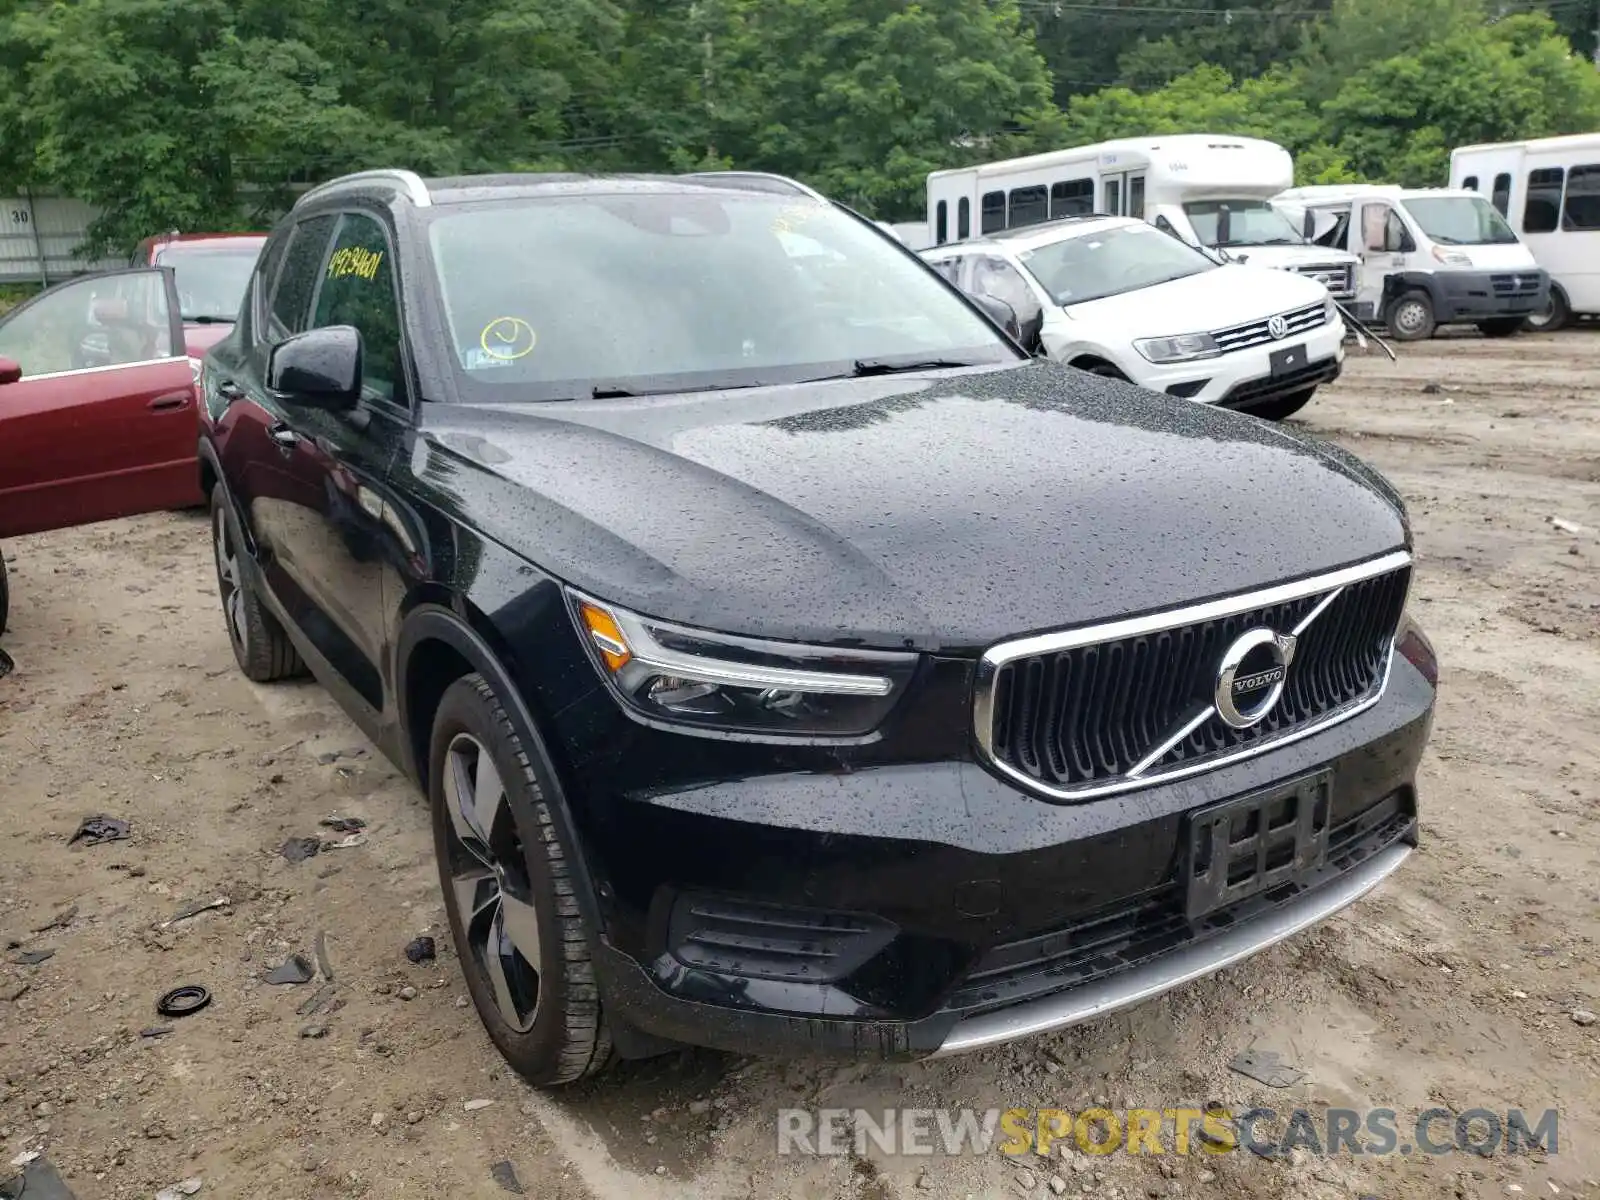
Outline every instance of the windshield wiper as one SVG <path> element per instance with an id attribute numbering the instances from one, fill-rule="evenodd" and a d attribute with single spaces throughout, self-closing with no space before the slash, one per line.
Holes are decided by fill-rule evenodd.
<path id="1" fill-rule="evenodd" d="M 986 364 L 968 359 L 942 358 L 883 358 L 860 358 L 853 362 L 851 375 L 855 377 L 864 377 L 933 369 L 968 367 Z"/>

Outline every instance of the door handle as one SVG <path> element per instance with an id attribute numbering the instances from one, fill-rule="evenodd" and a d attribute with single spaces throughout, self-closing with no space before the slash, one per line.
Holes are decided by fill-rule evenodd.
<path id="1" fill-rule="evenodd" d="M 153 412 L 166 412 L 179 410 L 187 406 L 193 396 L 191 392 L 176 392 L 156 397 L 148 402 L 147 408 Z"/>
<path id="2" fill-rule="evenodd" d="M 273 422 L 267 429 L 267 437 L 282 450 L 287 451 L 293 450 L 299 442 L 299 437 L 292 429 L 282 422 Z"/>

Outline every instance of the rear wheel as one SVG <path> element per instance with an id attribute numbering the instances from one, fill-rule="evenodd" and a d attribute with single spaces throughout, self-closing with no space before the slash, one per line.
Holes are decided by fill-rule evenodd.
<path id="1" fill-rule="evenodd" d="M 573 1082 L 602 1070 L 611 1059 L 611 1044 L 568 859 L 531 760 L 493 689 L 480 674 L 457 679 L 445 692 L 436 714 L 430 744 L 428 787 L 437 856 L 448 919 L 468 988 L 486 1032 L 509 1064 L 531 1084 L 545 1087 Z"/>
<path id="2" fill-rule="evenodd" d="M 8 617 L 9 605 L 9 594 L 7 573 L 3 553 L 0 553 L 0 634 L 5 631 Z"/>
<path id="3" fill-rule="evenodd" d="M 1385 316 L 1386 324 L 1391 336 L 1400 341 L 1419 341 L 1431 338 L 1436 330 L 1436 319 L 1431 299 L 1424 290 L 1412 290 L 1402 294 L 1391 304 Z"/>
<path id="4" fill-rule="evenodd" d="M 1544 309 L 1527 317 L 1524 323 L 1527 329 L 1534 332 L 1553 332 L 1566 326 L 1571 320 L 1570 308 L 1559 289 L 1552 287 L 1549 293 L 1549 299 Z"/>
<path id="5" fill-rule="evenodd" d="M 1301 410 L 1313 397 L 1317 389 L 1313 387 L 1292 393 L 1278 399 L 1247 406 L 1242 410 L 1260 418 L 1276 421 L 1284 420 Z"/>
<path id="6" fill-rule="evenodd" d="M 211 516 L 219 595 L 231 644 L 238 665 L 247 678 L 257 682 L 270 682 L 300 674 L 304 669 L 301 659 L 276 619 L 265 609 L 255 592 L 245 568 L 243 545 L 230 504 L 220 483 L 213 488 L 211 499 Z"/>
<path id="7" fill-rule="evenodd" d="M 1512 336 L 1521 330 L 1524 326 L 1525 318 L 1501 318 L 1478 323 L 1479 330 L 1485 337 L 1494 338 L 1502 338 Z"/>

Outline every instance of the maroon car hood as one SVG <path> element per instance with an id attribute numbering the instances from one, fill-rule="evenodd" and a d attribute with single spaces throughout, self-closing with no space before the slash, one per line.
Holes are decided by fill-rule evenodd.
<path id="1" fill-rule="evenodd" d="M 233 324 L 220 323 L 194 324 L 185 323 L 184 336 L 187 354 L 195 358 L 203 358 L 206 352 L 231 332 Z"/>

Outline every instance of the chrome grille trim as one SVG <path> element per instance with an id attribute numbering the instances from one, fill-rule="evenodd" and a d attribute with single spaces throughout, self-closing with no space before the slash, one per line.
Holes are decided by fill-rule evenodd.
<path id="1" fill-rule="evenodd" d="M 1221 354 L 1284 339 L 1274 339 L 1268 331 L 1270 317 L 1210 332 Z M 1285 338 L 1317 328 L 1327 323 L 1327 311 L 1325 303 L 1319 302 L 1277 314 L 1287 323 Z"/>
<path id="2" fill-rule="evenodd" d="M 1240 749 L 1159 769 L 1160 756 L 1136 764 L 1139 769 L 1112 780 L 1062 787 L 1038 780 L 1001 759 L 994 750 L 995 690 L 1001 668 L 1021 659 L 1175 629 L 1339 590 L 1350 585 L 1411 567 L 1413 560 L 1409 551 L 1397 550 L 1368 561 L 1328 573 L 1251 592 L 1135 618 L 1025 637 L 993 645 L 980 657 L 975 679 L 973 705 L 974 733 L 983 761 L 1025 792 L 1073 802 L 1123 793 L 1210 771 L 1266 753 L 1342 723 L 1378 703 L 1386 691 L 1394 656 L 1392 636 L 1377 687 L 1369 694 L 1303 725 L 1261 738 Z M 1184 731 L 1184 736 L 1212 714 L 1205 712 Z M 1183 739 L 1176 736 L 1162 750 L 1162 756 Z"/>
<path id="3" fill-rule="evenodd" d="M 1305 264 L 1290 268 L 1293 272 L 1315 280 L 1323 284 L 1335 298 L 1346 299 L 1353 297 L 1355 289 L 1353 268 L 1352 264 Z"/>

